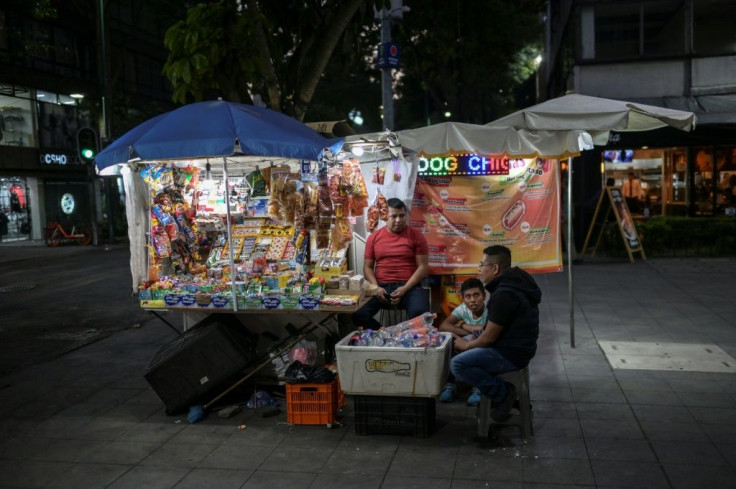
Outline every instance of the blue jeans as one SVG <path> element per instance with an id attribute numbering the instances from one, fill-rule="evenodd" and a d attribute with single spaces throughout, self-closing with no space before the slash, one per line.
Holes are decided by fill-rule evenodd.
<path id="1" fill-rule="evenodd" d="M 495 402 L 501 401 L 506 394 L 506 387 L 504 381 L 495 375 L 519 369 L 517 366 L 505 358 L 493 348 L 486 348 L 476 348 L 456 354 L 451 360 L 450 365 L 451 371 L 457 379 L 478 388 L 482 394 L 489 396 Z"/>
<path id="2" fill-rule="evenodd" d="M 391 305 L 378 299 L 377 297 L 373 297 L 360 309 L 352 314 L 352 320 L 355 326 L 361 326 L 365 329 L 378 330 L 382 325 L 373 317 L 382 309 L 391 307 Z M 416 286 L 405 294 L 401 299 L 397 307 L 406 310 L 408 318 L 412 318 L 429 311 L 429 301 L 427 295 L 421 286 Z M 385 289 L 388 295 L 404 284 L 400 282 L 380 284 L 378 285 Z"/>

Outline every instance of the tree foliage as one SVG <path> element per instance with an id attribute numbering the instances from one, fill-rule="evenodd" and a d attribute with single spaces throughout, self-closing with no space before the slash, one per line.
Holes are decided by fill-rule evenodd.
<path id="1" fill-rule="evenodd" d="M 188 10 L 187 19 L 174 24 L 167 32 L 164 42 L 170 53 L 164 71 L 174 87 L 174 100 L 181 103 L 220 95 L 228 100 L 252 103 L 256 99 L 260 99 L 272 109 L 287 113 L 299 119 L 303 118 L 326 66 L 355 13 L 366 4 L 366 0 L 301 0 L 297 2 L 286 0 L 256 1 L 221 0 L 217 2 L 201 3 Z"/>
<path id="2" fill-rule="evenodd" d="M 394 40 L 402 46 L 402 77 L 397 86 L 397 126 L 411 127 L 420 122 L 440 123 L 446 110 L 451 114 L 451 120 L 476 123 L 487 123 L 509 112 L 514 106 L 514 88 L 529 78 L 535 70 L 533 60 L 541 50 L 543 26 L 540 16 L 545 4 L 543 0 L 518 0 L 513 2 L 498 0 L 448 2 L 439 0 L 423 0 L 419 2 L 406 2 L 412 9 L 395 28 Z"/>

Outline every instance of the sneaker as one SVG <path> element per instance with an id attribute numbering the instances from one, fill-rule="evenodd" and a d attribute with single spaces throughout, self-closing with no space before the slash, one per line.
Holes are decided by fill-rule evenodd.
<path id="1" fill-rule="evenodd" d="M 456 392 L 456 388 L 455 384 L 451 383 L 446 383 L 441 393 L 439 398 L 440 402 L 446 403 L 450 403 L 454 401 Z"/>
<path id="2" fill-rule="evenodd" d="M 506 394 L 502 400 L 498 402 L 494 402 L 492 407 L 491 414 L 492 419 L 497 422 L 503 422 L 509 419 L 510 415 L 510 411 L 516 399 L 516 389 L 514 385 L 508 382 L 505 382 L 506 390 Z"/>
<path id="3" fill-rule="evenodd" d="M 481 400 L 481 395 L 480 391 L 476 388 L 473 388 L 473 389 L 466 402 L 468 406 L 477 406 L 480 404 Z"/>

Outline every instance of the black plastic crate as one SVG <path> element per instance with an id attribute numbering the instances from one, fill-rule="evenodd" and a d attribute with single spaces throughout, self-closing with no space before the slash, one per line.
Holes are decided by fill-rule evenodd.
<path id="1" fill-rule="evenodd" d="M 404 435 L 412 435 L 416 437 L 429 437 L 436 429 L 436 402 L 435 398 L 385 396 L 353 396 L 355 419 L 355 429 L 357 435 L 385 434 Z"/>
<path id="2" fill-rule="evenodd" d="M 257 337 L 250 333 L 232 314 L 213 314 L 175 340 L 159 349 L 150 362 L 144 376 L 166 407 L 167 415 L 176 414 L 184 411 L 194 404 L 203 400 L 214 391 L 218 390 L 228 378 L 244 370 L 254 359 Z"/>

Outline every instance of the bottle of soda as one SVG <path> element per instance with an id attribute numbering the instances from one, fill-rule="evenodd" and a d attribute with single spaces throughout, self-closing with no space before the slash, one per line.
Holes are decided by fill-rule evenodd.
<path id="1" fill-rule="evenodd" d="M 414 346 L 414 341 L 413 334 L 412 334 L 408 332 L 405 332 L 400 335 L 399 340 L 399 344 L 405 348 L 410 348 Z"/>

